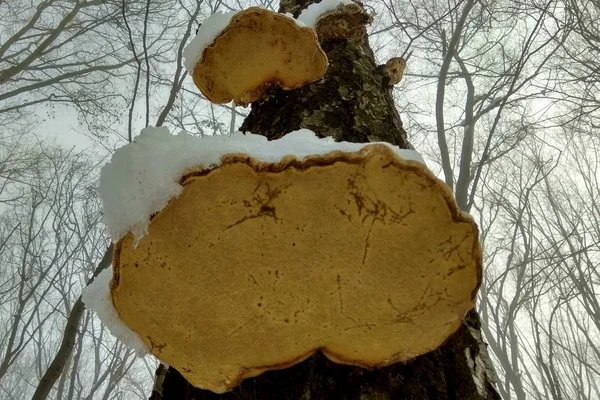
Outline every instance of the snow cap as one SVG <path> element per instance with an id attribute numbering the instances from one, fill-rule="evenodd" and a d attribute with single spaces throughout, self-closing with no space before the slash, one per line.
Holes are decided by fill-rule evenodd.
<path id="1" fill-rule="evenodd" d="M 305 25 L 309 27 L 316 28 L 317 20 L 323 15 L 334 10 L 339 6 L 346 5 L 352 5 L 357 3 L 351 0 L 323 0 L 316 3 L 311 4 L 305 9 L 301 12 L 297 19 L 299 21 Z"/>
<path id="2" fill-rule="evenodd" d="M 334 362 L 374 369 L 411 359 L 439 347 L 460 325 L 466 313 L 473 307 L 481 278 L 482 257 L 476 226 L 471 217 L 459 210 L 449 188 L 420 163 L 401 159 L 390 147 L 372 143 L 355 152 L 336 151 L 300 158 L 289 156 L 275 162 L 262 162 L 244 153 L 224 155 L 218 167 L 189 169 L 180 181 L 182 193 L 151 219 L 147 234 L 136 247 L 133 235 L 128 234 L 115 245 L 112 299 L 121 319 L 142 338 L 155 356 L 177 369 L 192 385 L 221 393 L 264 371 L 289 367 L 302 361 L 319 349 Z"/>
<path id="3" fill-rule="evenodd" d="M 288 133 L 279 140 L 268 141 L 264 136 L 247 133 L 236 132 L 231 135 L 219 135 L 198 137 L 182 132 L 177 135 L 172 135 L 167 127 L 147 127 L 130 143 L 117 150 L 109 162 L 102 169 L 99 191 L 103 203 L 104 221 L 114 243 L 131 231 L 138 241 L 145 235 L 151 216 L 164 208 L 173 197 L 177 197 L 182 191 L 180 180 L 188 169 L 199 168 L 209 169 L 219 166 L 224 155 L 234 153 L 244 153 L 263 162 L 279 162 L 286 156 L 294 156 L 300 159 L 310 155 L 328 153 L 334 151 L 356 152 L 369 143 L 336 142 L 332 137 L 318 138 L 314 132 L 304 129 Z M 420 154 L 413 150 L 403 149 L 382 142 L 405 160 L 414 160 L 425 164 Z"/>
<path id="4" fill-rule="evenodd" d="M 227 26 L 233 16 L 239 13 L 239 10 L 228 12 L 223 13 L 219 10 L 204 20 L 198 29 L 196 35 L 188 45 L 183 50 L 184 65 L 189 73 L 192 74 L 196 63 L 201 61 L 204 51 L 221 33 Z"/>
<path id="5" fill-rule="evenodd" d="M 296 89 L 321 78 L 327 69 L 327 57 L 319 45 L 316 34 L 312 28 L 299 26 L 293 18 L 258 7 L 251 7 L 232 16 L 220 16 L 220 24 L 229 19 L 228 24 L 210 45 L 203 50 L 203 54 L 193 68 L 193 80 L 204 96 L 213 103 L 227 103 L 232 100 L 239 105 L 246 105 L 261 98 L 271 84 L 277 84 L 287 90 Z M 188 52 L 197 56 L 196 51 Z M 194 49 L 201 47 L 194 45 Z"/>

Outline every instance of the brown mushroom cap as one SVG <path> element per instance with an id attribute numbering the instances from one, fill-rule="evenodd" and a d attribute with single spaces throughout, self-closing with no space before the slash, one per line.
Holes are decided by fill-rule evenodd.
<path id="1" fill-rule="evenodd" d="M 175 367 L 193 385 L 220 393 L 237 385 L 242 379 L 299 363 L 319 349 L 335 362 L 373 368 L 411 359 L 439 347 L 459 327 L 466 312 L 472 308 L 481 279 L 482 258 L 476 225 L 468 215 L 459 211 L 448 187 L 421 164 L 402 160 L 386 146 L 373 144 L 356 153 L 335 152 L 299 160 L 289 157 L 278 163 L 261 163 L 245 155 L 227 155 L 219 168 L 189 172 L 181 181 L 184 192 L 151 220 L 148 233 L 135 248 L 131 233 L 118 242 L 114 256 L 114 275 L 111 288 L 114 305 L 124 323 L 138 333 L 158 358 Z"/>
<path id="2" fill-rule="evenodd" d="M 327 57 L 319 45 L 317 37 L 313 29 L 299 26 L 293 19 L 284 15 L 256 7 L 252 7 L 235 15 L 220 36 L 204 51 L 202 59 L 194 66 L 193 77 L 194 81 L 205 97 L 214 103 L 227 103 L 233 100 L 236 104 L 245 105 L 259 99 L 270 84 L 277 84 L 287 90 L 298 88 L 321 78 L 327 69 Z"/>

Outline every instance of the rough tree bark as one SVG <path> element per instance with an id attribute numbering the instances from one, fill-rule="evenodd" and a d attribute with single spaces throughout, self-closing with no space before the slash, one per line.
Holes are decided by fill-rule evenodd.
<path id="1" fill-rule="evenodd" d="M 174 369 L 160 365 L 151 399 L 256 399 L 260 400 L 277 399 L 359 399 L 363 400 L 400 399 L 438 400 L 501 399 L 494 387 L 494 375 L 480 331 L 480 322 L 476 311 L 471 311 L 460 329 L 438 349 L 404 364 L 397 364 L 373 371 L 333 363 L 318 352 L 303 362 L 288 369 L 267 372 L 255 378 L 245 380 L 234 391 L 220 395 L 193 387 Z M 338 141 L 360 142 L 385 141 L 403 148 L 411 148 L 392 98 L 389 79 L 376 63 L 365 34 L 362 43 L 337 39 L 321 41 L 321 45 L 329 58 L 329 67 L 326 75 L 322 80 L 297 90 L 287 91 L 271 89 L 266 99 L 253 103 L 250 114 L 243 123 L 241 130 L 264 135 L 269 139 L 276 139 L 288 132 L 302 128 L 312 129 L 321 137 L 332 136 Z M 313 0 L 281 0 L 281 11 L 290 12 L 296 16 Z"/>

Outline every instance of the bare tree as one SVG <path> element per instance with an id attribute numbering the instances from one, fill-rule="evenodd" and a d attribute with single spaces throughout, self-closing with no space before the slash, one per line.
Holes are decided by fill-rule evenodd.
<path id="1" fill-rule="evenodd" d="M 409 58 L 406 79 L 392 91 L 412 143 L 429 157 L 431 165 L 453 189 L 461 207 L 477 215 L 485 248 L 486 279 L 479 300 L 483 329 L 502 381 L 499 390 L 505 399 L 590 399 L 599 397 L 598 256 L 599 222 L 597 169 L 600 77 L 596 55 L 600 47 L 597 0 L 473 1 L 367 0 L 366 7 L 379 13 L 369 39 L 380 62 L 401 54 Z M 80 154 L 54 148 L 26 134 L 45 118 L 51 120 L 58 105 L 78 113 L 78 130 L 109 150 L 132 139 L 147 124 L 164 125 L 198 134 L 225 134 L 233 131 L 249 113 L 245 109 L 210 104 L 194 89 L 181 64 L 182 50 L 203 18 L 218 10 L 241 9 L 258 2 L 211 0 L 197 1 L 178 0 L 44 0 L 36 3 L 0 2 L 0 123 L 5 129 L 0 136 L 0 279 L 0 397 L 20 398 L 37 390 L 36 398 L 125 398 L 146 396 L 155 361 L 134 359 L 80 304 L 80 291 L 109 255 L 93 180 L 98 173 L 93 153 Z M 270 9 L 278 5 L 266 0 L 258 3 Z"/>
<path id="2" fill-rule="evenodd" d="M 56 103 L 75 104 L 82 109 L 99 109 L 112 114 L 119 104 L 117 95 L 112 89 L 111 79 L 123 72 L 123 68 L 134 60 L 126 55 L 125 47 L 121 42 L 117 23 L 118 11 L 111 3 L 97 0 L 85 1 L 44 0 L 34 7 L 22 2 L 7 2 L 0 7 L 1 32 L 4 38 L 0 47 L 0 98 L 2 114 L 10 113 L 9 118 L 16 119 L 28 114 L 30 107 Z"/>
<path id="3" fill-rule="evenodd" d="M 12 201 L 11 213 L 3 213 L 3 221 L 10 227 L 7 235 L 1 239 L 4 244 L 1 248 L 4 260 L 3 276 L 0 295 L 1 307 L 12 317 L 5 321 L 0 337 L 2 344 L 2 356 L 0 360 L 0 383 L 22 353 L 36 343 L 40 349 L 45 327 L 52 323 L 54 312 L 69 311 L 71 299 L 54 296 L 56 288 L 63 288 L 62 296 L 69 296 L 74 277 L 83 272 L 76 266 L 86 242 L 95 237 L 89 234 L 90 230 L 98 229 L 100 214 L 96 214 L 92 219 L 79 217 L 83 212 L 81 203 L 95 194 L 89 189 L 93 182 L 93 164 L 85 163 L 79 155 L 55 148 L 40 145 L 25 156 L 36 160 L 36 164 L 30 168 L 28 181 L 4 182 L 9 192 L 20 193 L 19 199 Z"/>

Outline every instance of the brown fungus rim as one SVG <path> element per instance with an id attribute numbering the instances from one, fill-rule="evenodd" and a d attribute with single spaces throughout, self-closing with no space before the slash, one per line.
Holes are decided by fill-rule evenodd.
<path id="1" fill-rule="evenodd" d="M 380 144 L 369 144 L 359 151 L 351 153 L 340 151 L 335 151 L 321 155 L 311 155 L 301 160 L 293 156 L 286 156 L 278 163 L 262 162 L 246 154 L 240 153 L 232 153 L 221 156 L 221 165 L 211 168 L 194 168 L 186 171 L 179 182 L 184 188 L 192 178 L 208 175 L 223 165 L 239 163 L 244 163 L 252 167 L 254 171 L 278 173 L 291 169 L 295 169 L 300 171 L 312 168 L 332 165 L 339 162 L 350 164 L 360 164 L 370 156 L 380 154 L 386 155 L 391 161 L 382 168 L 386 168 L 392 165 L 412 172 L 433 183 L 437 188 L 439 193 L 444 199 L 452 218 L 452 222 L 467 223 L 473 228 L 474 236 L 472 255 L 475 263 L 477 283 L 471 294 L 470 302 L 474 306 L 478 290 L 482 282 L 482 252 L 479 241 L 479 233 L 477 225 L 470 215 L 460 210 L 449 187 L 420 162 L 402 159 L 387 146 Z M 288 368 L 303 361 L 319 350 L 330 360 L 337 363 L 370 369 L 382 368 L 400 362 L 405 362 L 414 358 L 421 354 L 412 355 L 403 352 L 374 364 L 363 363 L 359 360 L 351 360 L 340 357 L 333 353 L 329 352 L 326 346 L 321 346 L 313 349 L 289 362 L 273 365 L 242 368 L 234 380 L 225 382 L 225 387 L 206 385 L 207 389 L 220 393 L 237 386 L 242 380 L 258 376 L 267 371 Z M 114 306 L 112 291 L 118 287 L 119 280 L 120 255 L 125 238 L 121 238 L 117 243 L 113 251 L 113 277 L 110 283 L 111 297 Z M 461 327 L 458 323 L 455 331 L 448 335 L 442 344 Z M 115 306 L 115 312 L 119 313 Z"/>

